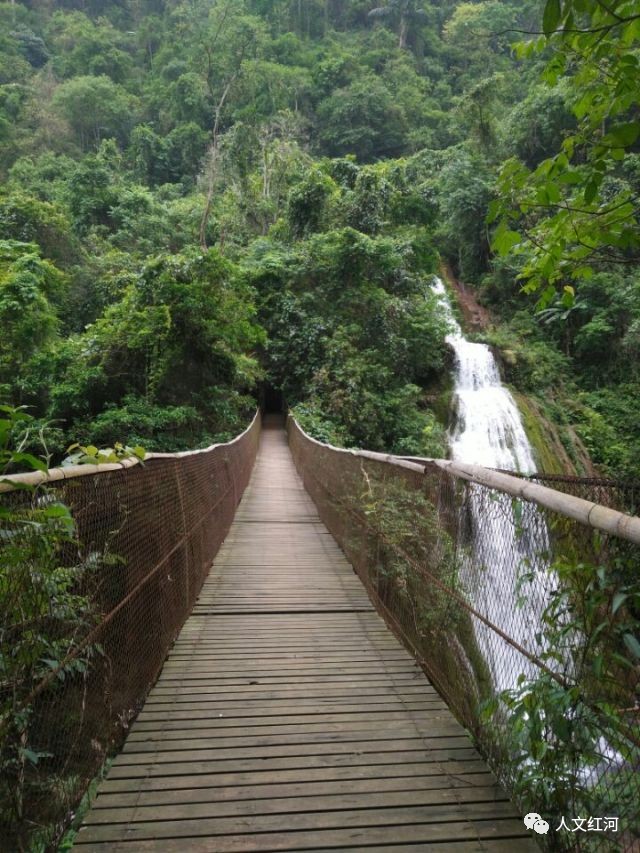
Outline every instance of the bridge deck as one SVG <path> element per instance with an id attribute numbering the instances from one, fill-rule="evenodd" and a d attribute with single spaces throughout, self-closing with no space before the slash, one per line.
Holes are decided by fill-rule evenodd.
<path id="1" fill-rule="evenodd" d="M 282 428 L 268 419 L 252 480 L 205 586 L 119 756 L 115 760 L 76 842 L 79 853 L 95 850 L 218 853 L 235 851 L 402 850 L 508 853 L 539 849 L 527 836 L 522 822 L 443 701 L 373 608 L 361 584 L 317 514 L 296 473 Z"/>

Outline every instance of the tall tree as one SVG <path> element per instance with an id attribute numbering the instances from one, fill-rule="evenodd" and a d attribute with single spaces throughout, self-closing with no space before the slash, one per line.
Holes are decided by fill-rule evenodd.
<path id="1" fill-rule="evenodd" d="M 420 8 L 419 4 L 419 0 L 388 0 L 387 5 L 375 8 L 368 13 L 371 18 L 388 19 L 398 26 L 399 36 L 399 47 L 405 50 L 408 46 L 408 38 L 412 25 L 416 25 L 427 20 L 428 16 L 424 9 Z"/>
<path id="2" fill-rule="evenodd" d="M 552 48 L 544 77 L 551 87 L 565 74 L 570 103 L 578 128 L 563 139 L 556 154 L 544 160 L 532 171 L 514 158 L 503 166 L 500 181 L 501 198 L 492 207 L 490 219 L 501 218 L 493 239 L 495 249 L 503 255 L 513 251 L 524 257 L 525 290 L 541 291 L 543 305 L 553 302 L 557 289 L 564 287 L 566 301 L 573 299 L 573 282 L 592 276 L 595 268 L 614 263 L 626 266 L 640 261 L 640 182 L 637 175 L 637 144 L 640 137 L 640 90 L 638 86 L 640 33 L 640 13 L 636 0 L 546 0 L 541 37 L 518 46 L 521 57 Z"/>
<path id="3" fill-rule="evenodd" d="M 210 10 L 207 26 L 203 28 L 199 17 L 193 20 L 197 42 L 200 46 L 198 53 L 203 63 L 201 68 L 213 106 L 213 120 L 209 147 L 205 166 L 206 198 L 199 233 L 201 247 L 206 250 L 207 246 L 206 237 L 219 165 L 219 149 L 224 109 L 228 106 L 228 100 L 233 88 L 245 70 L 245 65 L 250 56 L 256 52 L 260 37 L 261 23 L 256 19 L 244 14 L 244 3 L 239 0 L 227 0 Z"/>

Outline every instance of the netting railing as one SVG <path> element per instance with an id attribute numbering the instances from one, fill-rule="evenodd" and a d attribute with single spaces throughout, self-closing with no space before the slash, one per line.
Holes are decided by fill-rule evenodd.
<path id="1" fill-rule="evenodd" d="M 590 477 L 581 477 L 566 475 L 535 473 L 526 475 L 516 474 L 516 476 L 531 482 L 540 484 L 561 492 L 572 495 L 597 504 L 616 509 L 624 513 L 636 515 L 640 514 L 640 481 L 630 480 L 616 480 L 608 478 Z"/>
<path id="2" fill-rule="evenodd" d="M 177 454 L 151 454 L 144 462 L 54 469 L 46 478 L 37 474 L 10 477 L 15 486 L 0 485 L 0 849 L 9 851 L 55 849 L 81 798 L 105 761 L 122 740 L 160 670 L 170 646 L 192 608 L 215 555 L 228 530 L 253 467 L 259 439 L 260 417 L 258 413 L 249 428 L 233 441 L 203 450 Z"/>
<path id="3" fill-rule="evenodd" d="M 536 483 L 475 466 L 436 460 L 413 462 L 362 451 L 342 451 L 311 439 L 289 418 L 289 440 L 296 465 L 328 528 L 337 539 L 383 615 L 416 656 L 455 714 L 469 731 L 524 815 L 535 811 L 549 824 L 547 833 L 536 837 L 552 849 L 637 850 L 640 844 L 640 646 L 638 636 L 640 613 L 640 520 L 613 510 L 616 494 L 605 507 Z"/>
<path id="4" fill-rule="evenodd" d="M 538 472 L 530 474 L 523 474 L 498 469 L 500 473 L 504 473 L 517 478 L 549 487 L 554 490 L 575 496 L 596 504 L 615 509 L 628 514 L 640 515 L 640 480 L 621 480 L 599 477 L 580 477 L 571 475 L 549 474 Z M 426 464 L 435 462 L 436 460 L 417 457 L 401 457 L 403 460 Z"/>

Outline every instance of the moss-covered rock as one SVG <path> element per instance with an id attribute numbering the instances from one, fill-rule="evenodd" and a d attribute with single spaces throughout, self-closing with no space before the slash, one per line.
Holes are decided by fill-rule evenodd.
<path id="1" fill-rule="evenodd" d="M 511 389 L 521 414 L 526 434 L 533 448 L 538 470 L 543 473 L 576 476 L 591 476 L 595 473 L 593 465 L 584 446 L 571 427 L 557 423 L 543 402 L 515 390 Z"/>

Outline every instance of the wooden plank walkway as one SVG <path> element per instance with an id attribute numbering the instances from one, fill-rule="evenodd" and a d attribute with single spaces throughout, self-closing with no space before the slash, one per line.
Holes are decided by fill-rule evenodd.
<path id="1" fill-rule="evenodd" d="M 254 474 L 204 588 L 119 756 L 115 760 L 76 841 L 78 851 L 231 853 L 235 851 L 401 850 L 438 853 L 538 851 L 513 808 L 443 701 L 373 608 L 362 585 L 317 514 L 298 477 L 280 423 L 267 418 Z"/>

